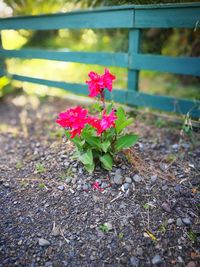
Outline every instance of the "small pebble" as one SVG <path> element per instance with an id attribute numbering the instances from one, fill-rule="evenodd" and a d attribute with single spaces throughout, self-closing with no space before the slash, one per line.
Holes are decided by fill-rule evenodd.
<path id="1" fill-rule="evenodd" d="M 111 222 L 107 222 L 103 224 L 108 228 L 109 231 L 112 230 L 113 227 Z"/>
<path id="2" fill-rule="evenodd" d="M 188 226 L 191 225 L 191 221 L 190 218 L 183 218 L 182 220 L 184 224 Z"/>
<path id="3" fill-rule="evenodd" d="M 194 261 L 190 261 L 186 266 L 187 267 L 197 267 L 196 263 Z"/>
<path id="4" fill-rule="evenodd" d="M 123 176 L 121 174 L 121 170 L 119 169 L 117 169 L 115 173 L 114 179 L 114 183 L 118 185 L 121 185 L 123 182 Z"/>
<path id="5" fill-rule="evenodd" d="M 168 203 L 166 202 L 165 202 L 160 206 L 164 209 L 163 210 L 169 213 L 171 212 L 171 209 Z"/>
<path id="6" fill-rule="evenodd" d="M 168 224 L 172 224 L 176 221 L 172 218 L 169 218 L 167 222 Z"/>
<path id="7" fill-rule="evenodd" d="M 163 187 L 162 185 L 162 190 L 165 191 L 169 188 L 167 187 L 169 186 L 165 185 Z"/>
<path id="8" fill-rule="evenodd" d="M 64 187 L 65 186 L 61 185 L 57 187 L 58 190 L 63 191 L 64 191 Z"/>
<path id="9" fill-rule="evenodd" d="M 86 184 L 85 183 L 82 187 L 83 190 L 86 191 L 84 190 L 89 190 L 89 186 Z"/>
<path id="10" fill-rule="evenodd" d="M 130 258 L 131 266 L 136 267 L 140 266 L 139 265 L 139 259 L 137 257 L 133 256 Z"/>
<path id="11" fill-rule="evenodd" d="M 182 220 L 181 218 L 177 218 L 176 223 L 177 226 L 179 227 L 183 225 Z"/>
<path id="12" fill-rule="evenodd" d="M 105 182 L 104 181 L 101 185 L 101 189 L 102 187 L 103 189 L 108 187 L 108 184 Z"/>
<path id="13" fill-rule="evenodd" d="M 40 246 L 45 247 L 45 246 L 49 246 L 50 244 L 51 243 L 47 240 L 42 238 L 39 238 L 38 242 Z"/>
<path id="14" fill-rule="evenodd" d="M 151 182 L 154 183 L 155 183 L 157 179 L 157 175 L 152 175 L 151 178 Z"/>
<path id="15" fill-rule="evenodd" d="M 157 265 L 161 265 L 159 264 L 163 263 L 163 261 L 160 255 L 158 254 L 157 254 L 153 257 L 152 262 L 152 264 Z"/>
<path id="16" fill-rule="evenodd" d="M 138 256 L 142 256 L 144 252 L 142 248 L 140 247 L 138 247 L 136 251 L 136 252 Z"/>
<path id="17" fill-rule="evenodd" d="M 132 179 L 130 177 L 126 177 L 125 182 L 130 184 L 131 182 L 132 184 Z"/>
<path id="18" fill-rule="evenodd" d="M 141 182 L 142 181 L 142 177 L 136 174 L 136 175 L 133 176 L 133 180 L 136 182 Z"/>
<path id="19" fill-rule="evenodd" d="M 122 185 L 122 186 L 124 190 L 128 190 L 128 189 L 130 185 L 129 183 L 126 183 Z"/>

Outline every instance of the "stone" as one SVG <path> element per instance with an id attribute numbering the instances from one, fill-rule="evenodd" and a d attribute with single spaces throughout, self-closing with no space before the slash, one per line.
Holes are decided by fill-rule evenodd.
<path id="1" fill-rule="evenodd" d="M 136 175 L 133 176 L 133 180 L 136 182 L 141 182 L 142 181 L 142 177 L 136 174 Z"/>
<path id="2" fill-rule="evenodd" d="M 187 267 L 197 267 L 196 263 L 194 261 L 190 261 L 186 266 Z"/>
<path id="3" fill-rule="evenodd" d="M 47 261 L 47 263 L 46 261 L 44 267 L 53 267 L 53 265 L 51 261 Z"/>
<path id="4" fill-rule="evenodd" d="M 157 179 L 157 175 L 155 174 L 156 175 L 152 175 L 151 178 L 151 182 L 154 183 L 155 183 Z"/>
<path id="5" fill-rule="evenodd" d="M 119 169 L 117 169 L 115 173 L 114 179 L 114 183 L 118 185 L 121 185 L 123 182 L 123 177 L 121 173 L 121 170 Z"/>
<path id="6" fill-rule="evenodd" d="M 51 235 L 56 237 L 60 235 L 60 228 L 55 226 L 54 225 L 51 233 Z"/>
<path id="7" fill-rule="evenodd" d="M 79 184 L 76 189 L 79 191 L 81 191 L 82 190 L 82 186 L 83 185 Z"/>
<path id="8" fill-rule="evenodd" d="M 153 257 L 152 262 L 152 264 L 155 265 L 159 265 L 163 263 L 163 260 L 159 254 L 157 254 Z"/>
<path id="9" fill-rule="evenodd" d="M 89 186 L 86 184 L 85 183 L 82 187 L 83 190 L 85 191 L 89 190 Z"/>
<path id="10" fill-rule="evenodd" d="M 65 186 L 61 185 L 57 187 L 58 190 L 63 191 L 64 191 L 64 187 Z"/>
<path id="11" fill-rule="evenodd" d="M 163 187 L 162 185 L 162 190 L 165 191 L 169 188 L 167 187 L 169 186 L 165 185 Z"/>
<path id="12" fill-rule="evenodd" d="M 126 177 L 125 182 L 130 184 L 131 182 L 132 184 L 132 179 L 130 177 Z"/>
<path id="13" fill-rule="evenodd" d="M 182 219 L 181 218 L 177 218 L 176 223 L 177 226 L 179 227 L 183 225 Z"/>
<path id="14" fill-rule="evenodd" d="M 128 189 L 130 185 L 129 183 L 124 183 L 122 186 L 124 190 L 128 190 Z"/>
<path id="15" fill-rule="evenodd" d="M 70 164 L 68 161 L 64 161 L 63 163 L 64 167 L 68 168 Z"/>
<path id="16" fill-rule="evenodd" d="M 102 188 L 104 189 L 108 187 L 108 184 L 106 182 L 102 182 L 101 187 Z"/>
<path id="17" fill-rule="evenodd" d="M 139 265 L 139 259 L 137 257 L 133 256 L 130 258 L 130 260 L 131 266 L 136 267 L 140 266 Z"/>
<path id="18" fill-rule="evenodd" d="M 138 256 L 142 256 L 144 253 L 143 249 L 140 247 L 138 247 L 136 251 L 136 252 Z"/>
<path id="19" fill-rule="evenodd" d="M 77 180 L 76 176 L 75 178 L 72 179 L 71 182 L 73 185 L 76 184 Z"/>
<path id="20" fill-rule="evenodd" d="M 176 221 L 172 218 L 169 218 L 167 222 L 169 224 L 167 225 L 172 224 Z"/>
<path id="21" fill-rule="evenodd" d="M 47 240 L 42 238 L 39 238 L 38 242 L 40 246 L 45 247 L 45 246 L 49 246 L 50 244 L 51 243 Z"/>
<path id="22" fill-rule="evenodd" d="M 188 226 L 191 225 L 191 221 L 189 217 L 185 217 L 187 218 L 183 218 L 182 220 L 184 224 Z"/>
<path id="23" fill-rule="evenodd" d="M 108 231 L 111 231 L 113 227 L 111 222 L 107 222 L 103 224 L 107 227 Z"/>
<path id="24" fill-rule="evenodd" d="M 174 190 L 177 192 L 181 192 L 183 189 L 182 185 L 178 184 L 174 187 Z"/>
<path id="25" fill-rule="evenodd" d="M 169 213 L 171 212 L 171 209 L 168 203 L 166 202 L 165 202 L 160 206 L 164 209 L 163 210 Z"/>
<path id="26" fill-rule="evenodd" d="M 10 184 L 8 183 L 3 183 L 4 187 L 9 188 L 10 186 Z"/>

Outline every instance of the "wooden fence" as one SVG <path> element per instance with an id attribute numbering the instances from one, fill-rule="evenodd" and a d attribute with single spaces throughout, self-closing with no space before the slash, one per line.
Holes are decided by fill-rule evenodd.
<path id="1" fill-rule="evenodd" d="M 65 52 L 35 49 L 10 50 L 0 49 L 0 59 L 11 58 L 36 59 L 42 59 L 72 62 L 79 62 L 85 64 L 96 64 L 104 66 L 116 66 L 128 69 L 128 81 L 126 90 L 113 89 L 112 99 L 123 104 L 149 107 L 170 112 L 175 112 L 185 114 L 189 112 L 192 117 L 200 117 L 200 101 L 195 100 L 177 99 L 172 97 L 153 95 L 138 91 L 138 80 L 140 70 L 149 70 L 179 74 L 200 76 L 200 58 L 194 57 L 174 57 L 140 53 L 141 33 L 142 29 L 151 28 L 190 28 L 194 30 L 199 30 L 200 26 L 200 3 L 192 3 L 194 4 L 155 5 L 135 6 L 135 5 L 111 7 L 91 10 L 56 14 L 33 16 L 15 17 L 0 19 L 0 30 L 5 30 L 12 29 L 17 30 L 21 29 L 34 30 L 73 29 L 87 28 L 96 29 L 110 29 L 125 28 L 129 30 L 129 47 L 127 53 L 112 53 L 98 52 L 94 53 L 86 52 Z M 7 73 L 6 69 L 1 69 L 0 74 L 9 76 L 15 80 L 46 85 L 52 87 L 62 88 L 75 94 L 88 95 L 87 85 L 62 82 L 24 76 L 11 73 Z"/>

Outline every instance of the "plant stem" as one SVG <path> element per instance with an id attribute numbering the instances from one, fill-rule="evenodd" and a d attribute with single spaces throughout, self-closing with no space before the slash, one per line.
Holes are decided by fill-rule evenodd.
<path id="1" fill-rule="evenodd" d="M 105 97 L 104 90 L 103 88 L 101 92 L 100 95 L 101 93 L 101 98 L 103 110 L 105 109 Z"/>

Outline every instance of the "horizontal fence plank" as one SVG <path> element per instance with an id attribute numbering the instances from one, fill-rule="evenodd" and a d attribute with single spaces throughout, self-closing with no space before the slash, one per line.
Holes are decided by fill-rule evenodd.
<path id="1" fill-rule="evenodd" d="M 0 19 L 0 30 L 11 29 L 20 29 L 39 30 L 62 29 L 66 28 L 70 29 L 93 28 L 129 28 L 133 27 L 134 15 L 134 10 L 124 9 L 119 10 L 115 9 L 112 10 L 108 9 L 109 10 L 103 9 L 105 10 L 95 10 L 91 11 L 73 12 L 56 14 L 33 16 L 15 17 Z"/>
<path id="2" fill-rule="evenodd" d="M 164 72 L 168 72 L 178 74 L 191 75 L 196 76 L 200 76 L 200 58 L 190 57 L 173 57 L 157 55 L 137 54 L 132 54 L 132 56 L 128 59 L 130 59 L 129 63 L 131 68 L 139 70 L 151 70 Z"/>
<path id="3" fill-rule="evenodd" d="M 198 6 L 190 6 L 190 5 L 183 7 L 182 8 L 177 5 L 177 7 L 173 8 L 167 7 L 167 5 L 166 4 L 166 8 L 161 8 L 157 7 L 156 9 L 154 8 L 142 9 L 136 9 L 135 12 L 135 20 L 134 27 L 139 28 L 172 28 L 170 27 L 179 28 L 195 28 L 200 27 L 200 7 Z"/>
<path id="4" fill-rule="evenodd" d="M 0 57 L 11 58 L 35 59 L 40 59 L 53 60 L 71 62 L 76 62 L 90 64 L 96 64 L 106 66 L 111 66 L 128 67 L 128 54 L 124 53 L 107 53 L 101 52 L 97 53 L 93 52 L 73 52 L 55 51 L 45 50 L 35 49 L 13 50 L 6 50 L 0 49 Z"/>
<path id="5" fill-rule="evenodd" d="M 192 101 L 193 100 L 177 99 L 172 97 L 164 96 L 153 95 L 145 93 L 132 91 L 133 90 L 128 90 L 127 95 L 127 104 L 132 105 L 139 106 L 148 107 L 152 108 L 169 112 L 175 112 L 181 114 L 186 114 L 189 112 L 190 116 L 198 118 L 200 117 L 200 101 L 196 100 Z"/>
<path id="6" fill-rule="evenodd" d="M 89 96 L 88 95 L 89 93 L 88 89 L 88 86 L 84 84 L 69 83 L 65 82 L 49 80 L 44 79 L 36 78 L 14 74 L 8 74 L 10 73 L 6 74 L 14 80 L 25 82 L 27 82 L 44 85 L 51 87 L 61 88 L 72 93 Z M 107 99 L 110 100 L 114 100 L 121 103 L 126 103 L 126 100 L 127 90 L 122 90 L 114 89 L 111 94 L 107 92 L 106 95 Z"/>
<path id="7" fill-rule="evenodd" d="M 108 100 L 114 100 L 120 103 L 137 106 L 149 107 L 152 108 L 169 112 L 175 112 L 181 114 L 186 114 L 189 112 L 192 117 L 200 118 L 200 101 L 194 100 L 177 99 L 172 97 L 153 95 L 148 94 L 131 90 L 118 90 L 114 89 L 110 95 L 107 91 L 106 95 Z M 18 80 L 18 81 L 34 83 L 48 86 L 53 87 L 61 88 L 68 91 L 72 93 L 83 95 L 88 95 L 88 90 L 87 85 L 81 84 L 68 83 L 64 82 L 48 80 L 19 75 L 13 74 L 6 74 L 14 80 Z"/>
<path id="8" fill-rule="evenodd" d="M 68 90 L 76 94 L 87 95 L 88 95 L 88 92 L 87 85 L 82 84 L 68 83 L 59 81 L 49 80 L 39 78 L 35 78 L 27 76 L 25 76 L 14 74 L 8 74 L 9 78 L 10 77 L 14 80 L 33 83 L 44 85 L 51 87 L 61 88 L 65 90 Z"/>

